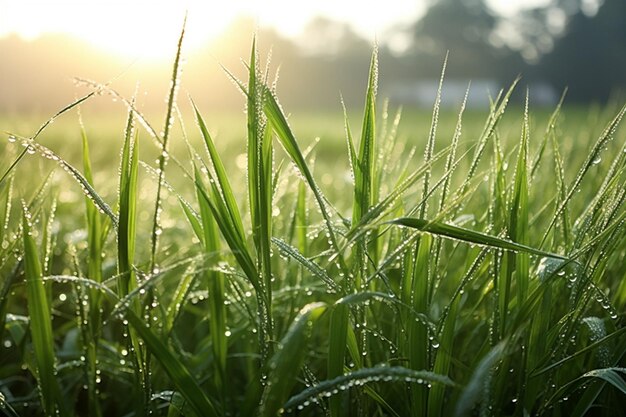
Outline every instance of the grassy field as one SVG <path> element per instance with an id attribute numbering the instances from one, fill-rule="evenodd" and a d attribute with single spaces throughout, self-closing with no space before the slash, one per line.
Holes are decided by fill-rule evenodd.
<path id="1" fill-rule="evenodd" d="M 121 114 L 105 116 L 89 112 L 90 97 L 69 106 L 39 132 L 30 119 L 2 118 L 0 213 L 0 415 L 138 415 L 197 416 L 282 414 L 312 416 L 620 415 L 625 400 L 626 212 L 626 137 L 620 123 L 625 109 L 619 106 L 541 110 L 506 106 L 514 86 L 495 97 L 490 111 L 440 111 L 436 96 L 432 113 L 408 109 L 401 113 L 376 98 L 376 54 L 372 59 L 364 109 L 304 115 L 281 107 L 253 48 L 245 81 L 234 80 L 248 112 L 239 114 L 205 113 L 183 97 L 177 99 L 178 55 L 175 60 L 170 93 L 163 115 L 147 117 L 136 109 L 133 98 L 118 99 Z M 99 94 L 114 94 L 106 87 L 94 87 Z"/>

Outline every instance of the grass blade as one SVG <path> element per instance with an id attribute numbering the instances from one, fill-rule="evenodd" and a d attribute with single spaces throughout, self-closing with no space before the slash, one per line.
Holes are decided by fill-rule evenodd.
<path id="1" fill-rule="evenodd" d="M 56 376 L 55 365 L 54 341 L 48 296 L 42 277 L 42 270 L 36 243 L 31 232 L 31 216 L 25 206 L 22 223 L 23 231 L 24 257 L 24 270 L 26 282 L 28 308 L 30 320 L 30 333 L 35 355 L 36 374 L 40 389 L 41 404 L 46 415 L 67 414 Z"/>
<path id="2" fill-rule="evenodd" d="M 414 382 L 419 384 L 434 383 L 453 387 L 456 384 L 446 376 L 436 374 L 432 372 L 424 371 L 417 371 L 397 366 L 392 367 L 380 366 L 381 367 L 363 368 L 330 380 L 323 381 L 316 385 L 308 388 L 297 395 L 292 397 L 285 405 L 285 410 L 293 410 L 308 402 L 317 401 L 330 395 L 336 395 L 339 391 L 373 382 Z"/>
<path id="3" fill-rule="evenodd" d="M 470 244 L 475 244 L 515 252 L 523 252 L 535 255 L 559 259 L 568 260 L 565 256 L 544 251 L 508 240 L 468 229 L 439 222 L 430 222 L 426 220 L 414 218 L 399 218 L 387 223 L 406 227 L 452 239 L 466 242 Z"/>
<path id="4" fill-rule="evenodd" d="M 162 229 L 160 225 L 161 195 L 165 171 L 166 163 L 168 156 L 168 149 L 170 133 L 174 120 L 173 110 L 174 110 L 180 79 L 180 68 L 182 45 L 185 33 L 187 15 L 185 15 L 180 35 L 178 41 L 176 53 L 173 66 L 167 102 L 167 109 L 161 145 L 161 152 L 158 158 L 158 178 L 154 212 L 152 225 L 151 244 L 150 271 L 156 270 L 156 253 L 158 238 Z"/>
<path id="5" fill-rule="evenodd" d="M 215 407 L 189 371 L 150 328 L 134 313 L 128 309 L 126 317 L 129 323 L 144 342 L 151 353 L 161 364 L 171 380 L 193 409 L 198 415 L 211 416 L 219 416 Z"/>
<path id="6" fill-rule="evenodd" d="M 304 359 L 311 326 L 326 309 L 326 305 L 322 303 L 315 303 L 303 307 L 283 338 L 278 349 L 270 361 L 270 372 L 261 405 L 260 416 L 273 417 L 282 409 L 295 382 L 299 370 Z"/>

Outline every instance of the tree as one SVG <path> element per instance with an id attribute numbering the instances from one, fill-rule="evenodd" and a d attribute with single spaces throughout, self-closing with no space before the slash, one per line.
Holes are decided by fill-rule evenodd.
<path id="1" fill-rule="evenodd" d="M 606 0 L 595 16 L 588 16 L 581 8 L 571 19 L 563 37 L 557 40 L 553 51 L 543 58 L 540 69 L 557 88 L 569 87 L 568 97 L 574 101 L 608 100 L 613 92 L 626 87 L 626 25 L 626 3 L 622 0 Z"/>
<path id="2" fill-rule="evenodd" d="M 446 51 L 450 51 L 452 62 L 461 63 L 450 67 L 449 73 L 453 75 L 473 78 L 496 77 L 501 77 L 504 66 L 500 64 L 508 55 L 507 50 L 494 46 L 495 32 L 498 20 L 497 16 L 489 9 L 484 0 L 444 0 L 432 1 L 426 13 L 412 28 L 414 49 L 418 55 L 428 58 L 442 57 Z M 427 71 L 432 75 L 436 75 L 441 65 L 441 59 L 430 59 L 431 63 Z"/>

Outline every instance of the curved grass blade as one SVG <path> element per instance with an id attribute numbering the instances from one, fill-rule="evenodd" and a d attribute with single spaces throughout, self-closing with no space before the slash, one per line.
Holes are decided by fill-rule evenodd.
<path id="1" fill-rule="evenodd" d="M 432 383 L 441 384 L 452 387 L 457 386 L 449 377 L 437 374 L 427 371 L 417 371 L 403 367 L 397 366 L 390 367 L 386 366 L 377 366 L 379 367 L 364 368 L 351 372 L 330 380 L 326 380 L 306 389 L 300 393 L 290 398 L 285 405 L 285 410 L 291 410 L 298 409 L 306 403 L 314 402 L 336 394 L 343 390 L 362 385 L 374 382 L 412 382 L 420 384 Z"/>
<path id="2" fill-rule="evenodd" d="M 626 375 L 626 368 L 618 367 L 595 369 L 587 372 L 575 379 L 562 386 L 551 398 L 547 403 L 549 405 L 562 398 L 567 396 L 585 382 L 586 379 L 591 378 L 596 378 L 613 386 L 623 394 L 626 395 L 626 383 L 623 378 L 619 375 L 620 373 Z"/>
<path id="3" fill-rule="evenodd" d="M 472 415 L 471 412 L 475 405 L 479 400 L 485 387 L 488 376 L 492 370 L 493 366 L 500 360 L 505 353 L 505 341 L 502 341 L 491 349 L 482 359 L 474 369 L 474 371 L 469 381 L 463 390 L 460 397 L 457 402 L 454 415 L 457 417 Z"/>
<path id="4" fill-rule="evenodd" d="M 212 402 L 199 385 L 196 380 L 182 362 L 180 361 L 143 320 L 130 310 L 127 310 L 126 318 L 135 331 L 142 339 L 152 355 L 158 360 L 168 375 L 172 382 L 189 403 L 197 415 L 210 416 L 218 416 L 216 409 Z"/>
<path id="5" fill-rule="evenodd" d="M 98 209 L 101 212 L 109 217 L 115 229 L 117 229 L 118 225 L 118 219 L 110 207 L 95 190 L 86 178 L 81 174 L 79 170 L 75 168 L 70 164 L 48 148 L 36 142 L 32 139 L 16 136 L 17 139 L 22 141 L 22 144 L 27 148 L 31 148 L 46 158 L 56 162 L 81 186 L 83 192 L 94 204 Z"/>
<path id="6" fill-rule="evenodd" d="M 475 244 L 515 252 L 523 252 L 535 255 L 565 260 L 569 260 L 565 256 L 544 251 L 508 240 L 468 229 L 440 222 L 431 222 L 426 220 L 414 218 L 398 218 L 387 223 L 412 228 L 424 232 L 466 242 L 470 244 Z"/>
<path id="7" fill-rule="evenodd" d="M 277 238 L 272 238 L 272 242 L 277 246 L 279 250 L 300 264 L 315 276 L 321 279 L 326 284 L 328 288 L 334 291 L 340 290 L 340 288 L 324 269 L 314 262 L 306 258 L 296 248 Z"/>
<path id="8" fill-rule="evenodd" d="M 98 89 L 76 100 L 59 111 L 49 119 L 41 126 L 39 128 L 33 136 L 29 139 L 33 141 L 58 117 L 64 113 L 77 106 L 99 93 L 99 89 Z M 0 185 L 2 185 L 9 174 L 26 154 L 28 152 L 28 148 L 25 148 L 18 156 L 5 172 L 0 179 Z M 15 135 L 8 134 L 11 136 L 15 137 Z"/>
<path id="9" fill-rule="evenodd" d="M 553 369 L 557 368 L 574 359 L 584 354 L 597 348 L 602 346 L 609 341 L 625 333 L 626 333 L 626 327 L 623 327 L 592 343 L 580 350 L 550 365 L 534 372 L 529 376 L 534 377 L 539 376 Z"/>
<path id="10" fill-rule="evenodd" d="M 304 306 L 290 326 L 288 331 L 281 341 L 278 348 L 270 361 L 269 367 L 270 371 L 266 388 L 263 394 L 260 415 L 266 417 L 274 417 L 280 412 L 291 390 L 296 382 L 296 378 L 306 355 L 308 340 L 312 324 L 324 313 L 327 307 L 322 303 L 314 303 Z"/>
<path id="11" fill-rule="evenodd" d="M 226 383 L 227 347 L 226 330 L 225 283 L 223 274 L 216 271 L 205 271 L 204 278 L 208 286 L 210 303 L 209 307 L 211 330 L 211 337 L 213 344 L 213 352 L 215 356 L 216 370 L 215 383 L 224 398 L 228 384 Z M 201 131 L 207 151 L 211 158 L 219 182 L 226 200 L 235 216 L 230 218 L 235 222 L 239 221 L 239 227 L 243 230 L 232 191 L 221 160 L 198 109 L 192 101 L 197 123 Z M 217 253 L 220 248 L 218 226 L 209 205 L 201 196 L 200 192 L 196 189 L 196 195 L 200 209 L 200 221 L 197 227 L 198 238 L 204 243 L 205 253 Z M 200 181 L 198 170 L 193 166 L 197 181 Z M 192 221 L 193 217 L 189 215 L 187 217 Z"/>
<path id="12" fill-rule="evenodd" d="M 264 111 L 276 134 L 281 144 L 305 179 L 309 187 L 312 191 L 325 222 L 332 248 L 339 254 L 338 260 L 344 273 L 348 274 L 348 269 L 342 256 L 333 224 L 332 220 L 328 211 L 325 199 L 321 191 L 317 185 L 300 149 L 298 145 L 295 137 L 277 100 L 270 90 L 265 96 L 264 105 Z"/>
<path id="13" fill-rule="evenodd" d="M 221 195 L 228 210 L 230 221 L 234 227 L 238 235 L 244 236 L 244 228 L 231 184 L 223 163 L 216 148 L 213 140 L 208 130 L 204 120 L 194 102 L 190 99 L 194 111 L 197 124 L 204 140 L 204 144 L 211 159 L 212 164 L 215 171 L 215 176 L 219 184 L 221 191 Z"/>

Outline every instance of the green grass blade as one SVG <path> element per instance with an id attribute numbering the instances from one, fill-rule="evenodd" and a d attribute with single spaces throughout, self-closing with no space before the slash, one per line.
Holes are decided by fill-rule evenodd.
<path id="1" fill-rule="evenodd" d="M 158 173 L 157 188 L 155 202 L 155 207 L 153 217 L 151 239 L 150 266 L 150 272 L 156 269 L 156 255 L 158 240 L 162 230 L 160 223 L 161 200 L 161 196 L 165 171 L 169 150 L 169 141 L 170 133 L 174 120 L 173 114 L 180 81 L 180 65 L 183 39 L 184 39 L 187 15 L 185 15 L 180 35 L 178 41 L 176 53 L 173 66 L 167 102 L 167 108 L 160 152 L 158 159 Z"/>
<path id="2" fill-rule="evenodd" d="M 263 396 L 260 415 L 267 417 L 272 417 L 277 415 L 283 407 L 296 381 L 297 376 L 305 357 L 311 326 L 326 309 L 326 305 L 322 303 L 314 303 L 303 307 L 282 339 L 276 352 L 270 361 L 268 380 Z"/>
<path id="3" fill-rule="evenodd" d="M 584 383 L 587 378 L 596 378 L 613 386 L 623 394 L 626 395 L 626 383 L 619 373 L 626 375 L 626 368 L 616 367 L 610 367 L 612 368 L 595 369 L 587 372 L 563 386 L 556 392 L 548 402 L 549 405 L 562 398 L 566 397 Z"/>
<path id="4" fill-rule="evenodd" d="M 348 151 L 350 166 L 352 173 L 353 178 L 356 182 L 357 173 L 357 169 L 359 171 L 358 175 L 360 175 L 361 168 L 359 158 L 357 154 L 352 133 L 346 108 L 345 103 L 342 96 L 341 102 L 343 110 L 344 127 L 346 136 L 347 147 Z M 354 217 L 354 212 L 353 214 L 353 219 L 352 223 L 355 224 Z M 356 183 L 355 185 L 355 193 L 356 191 Z"/>
<path id="5" fill-rule="evenodd" d="M 97 390 L 97 362 L 98 334 L 100 330 L 101 322 L 102 297 L 98 291 L 90 288 L 88 292 L 89 304 L 89 314 L 82 319 L 83 339 L 86 361 L 89 404 L 89 414 L 95 417 L 102 416 Z M 103 282 L 102 263 L 102 257 L 104 236 L 101 217 L 90 199 L 86 197 L 85 204 L 87 227 L 88 254 L 87 267 L 87 276 L 92 280 L 98 283 Z M 81 133 L 83 152 L 82 158 L 85 177 L 90 184 L 94 184 L 86 131 L 82 123 L 82 118 L 79 112 L 79 123 L 81 127 Z"/>
<path id="6" fill-rule="evenodd" d="M 211 416 L 218 416 L 216 409 L 212 402 L 186 367 L 171 351 L 145 322 L 134 313 L 128 309 L 126 318 L 132 327 L 141 338 L 151 353 L 159 362 L 171 380 L 178 390 L 185 398 L 193 409 L 198 415 Z"/>
<path id="7" fill-rule="evenodd" d="M 504 114 L 510 99 L 519 81 L 519 77 L 512 84 L 507 91 L 494 106 L 490 113 L 478 140 L 471 163 L 466 175 L 466 178 L 461 186 L 457 190 L 457 194 L 463 194 L 474 176 L 478 168 L 488 141 L 494 134 Z"/>
<path id="8" fill-rule="evenodd" d="M 446 53 L 438 86 L 436 98 L 433 110 L 429 135 L 424 154 L 424 160 L 427 165 L 429 163 L 433 156 L 435 146 L 436 134 L 438 125 L 442 90 L 448 57 L 448 53 Z M 431 174 L 431 170 L 429 169 L 425 172 L 422 193 L 422 200 L 426 201 L 429 194 L 429 186 Z M 424 218 L 426 217 L 427 209 L 427 204 L 425 203 L 421 206 L 419 217 Z"/>
<path id="9" fill-rule="evenodd" d="M 47 292 L 43 281 L 41 264 L 39 258 L 37 246 L 31 232 L 31 216 L 25 207 L 22 221 L 24 252 L 24 270 L 26 282 L 28 308 L 30 320 L 30 331 L 35 357 L 37 379 L 39 384 L 41 401 L 44 412 L 49 415 L 56 415 L 58 411 L 62 415 L 67 415 L 56 376 L 55 365 L 54 339 L 52 327 L 52 320 Z"/>
<path id="10" fill-rule="evenodd" d="M 513 196 L 510 208 L 509 217 L 509 235 L 512 240 L 523 245 L 528 245 L 528 223 L 529 219 L 528 206 L 529 193 L 528 176 L 528 148 L 529 137 L 528 94 L 527 92 L 522 133 L 516 167 L 513 191 Z M 509 253 L 509 260 L 508 265 L 512 275 L 514 271 L 517 290 L 518 304 L 521 304 L 525 299 L 528 291 L 529 281 L 529 258 L 527 254 L 522 252 L 514 254 Z"/>
<path id="11" fill-rule="evenodd" d="M 567 91 L 567 89 L 565 89 L 555 109 L 551 115 L 548 122 L 543 138 L 535 157 L 530 172 L 530 179 L 534 178 L 539 166 L 550 138 L 556 138 L 557 134 L 556 132 L 557 122 L 561 114 L 561 112 Z"/>
<path id="12" fill-rule="evenodd" d="M 197 124 L 201 132 L 205 145 L 210 157 L 221 192 L 221 194 L 227 209 L 229 221 L 233 226 L 236 234 L 241 237 L 245 236 L 243 225 L 239 209 L 236 202 L 235 196 L 223 163 L 218 153 L 213 140 L 199 111 L 192 100 L 192 105 L 194 109 Z"/>
<path id="13" fill-rule="evenodd" d="M 212 181 L 208 192 L 201 180 L 199 171 L 196 168 L 194 184 L 200 200 L 209 207 L 213 215 L 220 230 L 232 252 L 249 281 L 259 293 L 263 293 L 259 283 L 259 276 L 255 264 L 246 244 L 245 236 L 237 225 L 238 222 L 232 219 L 240 219 L 239 210 L 232 211 L 228 204 L 222 197 L 223 191 L 221 193 L 216 184 L 216 181 Z"/>
<path id="14" fill-rule="evenodd" d="M 134 263 L 136 235 L 136 223 L 137 207 L 138 143 L 135 138 L 134 119 L 133 113 L 129 111 L 126 127 L 121 162 L 118 198 L 119 220 L 117 244 L 118 262 L 118 291 L 121 299 L 136 285 L 135 273 L 132 267 Z"/>
<path id="15" fill-rule="evenodd" d="M 102 249 L 103 233 L 102 220 L 96 208 L 89 198 L 85 198 L 87 218 L 89 258 L 88 259 L 88 277 L 97 282 L 102 282 Z M 90 184 L 94 185 L 90 156 L 88 140 L 86 132 L 81 121 L 81 135 L 83 150 L 82 159 L 85 178 Z M 96 309 L 99 309 L 99 303 L 94 301 Z"/>
<path id="16" fill-rule="evenodd" d="M 295 222 L 294 222 L 297 241 L 297 248 L 301 254 L 306 255 L 308 251 L 307 236 L 307 230 L 309 218 L 307 211 L 306 196 L 306 186 L 302 181 L 298 185 L 298 190 L 295 214 Z"/>
<path id="17" fill-rule="evenodd" d="M 294 410 L 300 406 L 308 402 L 319 400 L 330 395 L 335 395 L 339 392 L 348 388 L 355 387 L 374 382 L 412 382 L 420 384 L 434 383 L 454 387 L 455 383 L 446 376 L 440 375 L 427 371 L 417 371 L 398 366 L 378 366 L 380 367 L 363 368 L 338 377 L 333 379 L 323 381 L 316 385 L 308 388 L 290 399 L 285 405 L 285 410 Z"/>
<path id="18" fill-rule="evenodd" d="M 376 95 L 378 72 L 378 63 L 377 52 L 375 48 L 371 58 L 361 136 L 359 144 L 358 156 L 356 158 L 356 164 L 353 168 L 354 172 L 354 188 L 353 211 L 352 218 L 353 224 L 357 224 L 363 215 L 368 211 L 370 206 L 375 203 L 375 191 L 377 171 L 376 164 L 377 160 L 376 133 L 375 121 L 376 115 Z M 349 134 L 349 145 L 352 146 L 351 142 Z"/>
<path id="19" fill-rule="evenodd" d="M 305 179 L 309 187 L 312 191 L 325 222 L 332 248 L 338 253 L 340 253 L 340 249 L 332 220 L 328 211 L 325 199 L 321 191 L 317 185 L 300 149 L 293 133 L 280 106 L 272 93 L 268 92 L 265 96 L 264 107 L 264 111 L 276 134 L 281 144 Z M 339 255 L 339 261 L 344 273 L 348 272 L 343 256 Z"/>
<path id="20" fill-rule="evenodd" d="M 346 238 L 350 241 L 354 240 L 364 231 L 368 230 L 366 226 L 385 214 L 389 211 L 398 200 L 412 186 L 423 177 L 430 168 L 432 164 L 442 158 L 449 150 L 447 149 L 437 153 L 432 159 L 430 163 L 421 166 L 406 177 L 396 184 L 391 192 L 383 198 L 375 205 L 363 216 L 358 224 L 354 225 L 350 231 L 346 234 Z M 446 173 L 446 178 L 453 171 L 451 170 Z M 424 203 L 424 199 L 418 205 L 420 208 Z"/>
<path id="21" fill-rule="evenodd" d="M 450 152 L 446 160 L 445 168 L 445 172 L 452 172 L 455 167 L 455 159 L 462 133 L 463 116 L 465 111 L 470 88 L 468 84 L 458 115 L 454 133 L 450 147 Z M 446 200 L 448 196 L 450 184 L 452 176 L 451 175 L 447 175 L 442 186 L 441 200 L 439 206 L 440 211 L 444 208 Z M 433 160 L 433 157 L 431 153 L 429 160 Z"/>
<path id="22" fill-rule="evenodd" d="M 76 181 L 80 185 L 83 192 L 94 204 L 98 209 L 101 212 L 109 217 L 114 227 L 117 228 L 118 222 L 117 216 L 115 215 L 110 207 L 95 190 L 84 176 L 80 172 L 80 171 L 59 156 L 48 148 L 28 138 L 16 137 L 21 141 L 23 146 L 34 150 L 47 159 L 54 161 Z"/>
<path id="23" fill-rule="evenodd" d="M 327 366 L 327 379 L 333 379 L 343 375 L 348 332 L 347 328 L 349 324 L 349 315 L 350 311 L 346 304 L 338 304 L 333 309 L 330 320 L 329 337 L 329 344 Z M 340 416 L 342 413 L 342 407 L 341 396 L 334 396 L 330 401 L 330 410 L 331 416 Z"/>
<path id="24" fill-rule="evenodd" d="M 432 283 L 429 263 L 433 237 L 429 235 L 422 235 L 418 241 L 415 256 L 413 260 L 412 277 L 410 284 L 410 294 L 409 298 L 412 309 L 418 313 L 427 314 L 430 302 L 429 297 Z M 416 320 L 409 320 L 407 324 L 407 352 L 410 368 L 418 371 L 430 369 L 430 347 L 428 329 L 424 323 Z M 427 407 L 428 390 L 423 385 L 413 384 L 411 388 L 412 400 L 412 408 L 414 415 L 426 415 Z"/>
<path id="25" fill-rule="evenodd" d="M 279 250 L 289 257 L 293 259 L 309 271 L 314 276 L 322 280 L 328 288 L 334 291 L 338 291 L 340 287 L 338 286 L 323 268 L 314 262 L 308 259 L 300 252 L 296 248 L 277 238 L 272 238 L 272 242 L 277 246 Z"/>
<path id="26" fill-rule="evenodd" d="M 562 366 L 566 363 L 584 354 L 602 346 L 610 340 L 614 339 L 623 334 L 626 333 L 626 327 L 623 327 L 594 342 L 572 354 L 546 367 L 536 371 L 532 373 L 531 377 L 536 377 L 546 373 L 554 369 Z"/>
<path id="27" fill-rule="evenodd" d="M 626 106 L 625 104 L 617 114 L 606 127 L 588 154 L 579 171 L 569 188 L 564 199 L 556 209 L 554 214 L 543 236 L 540 247 L 545 243 L 550 232 L 561 215 L 566 209 L 570 201 L 579 188 L 582 181 L 593 165 L 597 164 L 601 157 L 601 153 L 606 147 L 608 143 L 613 137 L 626 111 Z"/>
<path id="28" fill-rule="evenodd" d="M 174 329 L 174 323 L 182 311 L 185 304 L 185 300 L 191 289 L 195 279 L 194 270 L 196 266 L 192 264 L 185 273 L 180 278 L 179 282 L 168 306 L 166 312 L 164 327 L 165 334 L 170 334 Z"/>
<path id="29" fill-rule="evenodd" d="M 460 397 L 457 402 L 454 415 L 457 417 L 472 415 L 472 410 L 477 402 L 479 402 L 484 390 L 489 389 L 488 385 L 489 374 L 491 373 L 494 366 L 505 354 L 505 342 L 501 342 L 495 346 L 483 357 L 475 368 L 473 373 L 469 381 L 463 390 Z"/>
<path id="30" fill-rule="evenodd" d="M 216 365 L 215 384 L 223 394 L 227 388 L 226 374 L 227 356 L 227 339 L 225 335 L 227 330 L 225 299 L 225 282 L 223 274 L 216 271 L 207 271 L 203 274 L 208 287 L 209 295 L 209 320 L 211 327 L 211 333 L 212 347 Z M 204 249 L 206 254 L 217 253 L 220 249 L 220 244 L 217 225 L 209 204 L 202 198 L 200 193 L 197 191 L 197 196 L 202 224 L 201 229 L 203 234 L 199 237 L 204 243 Z M 196 180 L 199 181 L 198 175 L 198 171 L 196 168 Z M 208 141 L 212 144 L 209 137 Z M 219 163 L 219 157 L 216 157 Z M 219 258 L 214 261 L 218 262 Z"/>
<path id="31" fill-rule="evenodd" d="M 82 103 L 86 101 L 98 93 L 98 90 L 89 93 L 81 97 L 65 107 L 59 111 L 49 119 L 42 125 L 39 128 L 33 136 L 28 139 L 35 141 L 40 134 L 52 123 L 60 116 L 70 110 L 78 106 Z M 2 185 L 6 179 L 8 175 L 12 172 L 20 161 L 27 154 L 28 148 L 22 150 L 16 159 L 10 165 L 0 179 L 0 185 Z"/>
<path id="32" fill-rule="evenodd" d="M 565 256 L 544 251 L 508 240 L 483 233 L 439 222 L 430 222 L 426 220 L 414 218 L 399 218 L 387 223 L 406 227 L 452 239 L 466 242 L 470 244 L 475 244 L 510 251 L 517 252 L 517 251 L 546 257 L 567 260 Z"/>
<path id="33" fill-rule="evenodd" d="M 449 375 L 451 364 L 453 360 L 453 349 L 456 323 L 459 304 L 459 299 L 455 298 L 447 308 L 447 315 L 440 335 L 438 335 L 438 345 L 433 367 L 433 372 L 442 375 Z M 446 385 L 435 385 L 430 390 L 428 396 L 428 415 L 434 416 L 443 414 Z"/>

